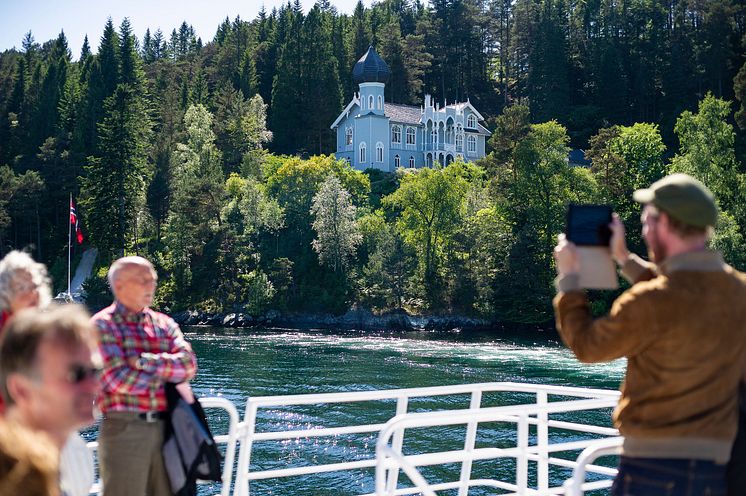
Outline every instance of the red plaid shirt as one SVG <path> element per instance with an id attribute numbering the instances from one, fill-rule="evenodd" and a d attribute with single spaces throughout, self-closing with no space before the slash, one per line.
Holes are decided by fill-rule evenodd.
<path id="1" fill-rule="evenodd" d="M 167 316 L 147 308 L 137 313 L 131 312 L 116 302 L 91 317 L 99 333 L 100 351 L 103 359 L 102 392 L 98 404 L 102 412 L 115 411 L 165 411 L 167 407 L 164 382 L 181 382 L 192 378 L 196 371 L 196 358 L 175 321 Z M 132 368 L 128 360 L 133 357 L 142 358 L 141 369 Z"/>

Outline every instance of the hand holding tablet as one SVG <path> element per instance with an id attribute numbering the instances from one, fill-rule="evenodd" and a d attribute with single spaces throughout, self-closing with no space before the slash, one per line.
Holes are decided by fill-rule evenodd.
<path id="1" fill-rule="evenodd" d="M 584 205 L 570 204 L 567 215 L 566 238 L 576 245 L 579 267 L 580 287 L 591 289 L 618 289 L 618 280 L 615 263 L 612 259 L 609 244 L 611 236 L 609 225 L 612 221 L 612 208 L 608 205 Z"/>

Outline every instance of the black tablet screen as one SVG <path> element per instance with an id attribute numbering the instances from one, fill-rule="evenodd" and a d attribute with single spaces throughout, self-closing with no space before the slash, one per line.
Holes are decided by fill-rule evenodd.
<path id="1" fill-rule="evenodd" d="M 612 208 L 608 205 L 579 205 L 571 204 L 568 211 L 566 235 L 569 240 L 578 245 L 593 246 L 608 246 L 611 234 L 611 232 L 608 226 L 611 222 L 612 218 Z"/>

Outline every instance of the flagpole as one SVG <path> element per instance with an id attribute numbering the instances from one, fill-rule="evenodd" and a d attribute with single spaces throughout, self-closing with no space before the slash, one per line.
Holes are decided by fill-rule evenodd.
<path id="1" fill-rule="evenodd" d="M 71 261 L 71 234 L 72 222 L 70 222 L 70 215 L 68 212 L 68 268 L 67 279 L 68 283 L 67 288 L 68 300 L 72 299 L 71 298 L 71 285 L 70 281 Z M 72 206 L 72 195 L 70 192 L 70 197 L 69 210 Z"/>

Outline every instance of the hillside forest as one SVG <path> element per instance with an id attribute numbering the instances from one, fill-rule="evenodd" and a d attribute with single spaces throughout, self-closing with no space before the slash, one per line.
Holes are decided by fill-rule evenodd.
<path id="1" fill-rule="evenodd" d="M 198 38 L 188 20 L 168 32 L 156 26 L 137 37 L 127 19 L 117 26 L 109 19 L 99 36 L 71 48 L 64 35 L 39 43 L 29 31 L 17 49 L 0 52 L 0 253 L 24 248 L 49 266 L 58 292 L 66 288 L 70 194 L 74 198 L 86 241 L 74 251 L 91 246 L 99 248 L 98 270 L 85 284 L 89 304 L 95 308 L 109 299 L 104 276 L 109 262 L 122 254 L 141 254 L 156 263 L 160 278 L 156 305 L 169 310 L 241 311 L 257 316 L 270 310 L 341 313 L 352 307 L 424 313 L 474 315 L 497 322 L 543 323 L 551 320 L 554 269 L 551 253 L 569 202 L 611 203 L 626 224 L 632 249 L 643 254 L 638 207 L 630 193 L 673 171 L 685 171 L 703 180 L 718 197 L 722 217 L 712 242 L 736 268 L 746 269 L 745 131 L 746 127 L 746 11 L 743 0 L 430 0 L 382 0 L 366 8 L 360 1 L 352 14 L 339 13 L 329 0 L 320 0 L 305 14 L 297 0 L 252 19 L 224 19 L 210 41 Z M 358 171 L 334 157 L 332 123 L 356 90 L 351 79 L 352 66 L 371 44 L 388 64 L 393 75 L 386 87 L 386 102 L 420 105 L 426 92 L 438 102 L 470 101 L 484 116 L 491 135 L 486 157 L 476 162 L 394 172 Z M 615 294 L 593 292 L 593 310 L 603 311 Z M 568 161 L 570 149 L 583 149 L 590 165 L 581 167 Z"/>

